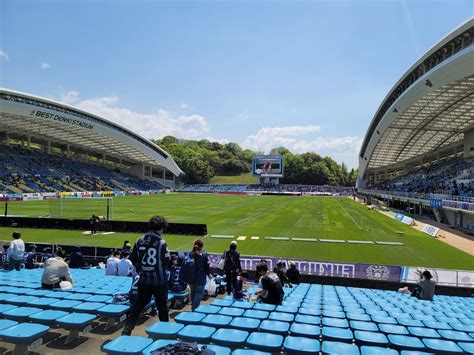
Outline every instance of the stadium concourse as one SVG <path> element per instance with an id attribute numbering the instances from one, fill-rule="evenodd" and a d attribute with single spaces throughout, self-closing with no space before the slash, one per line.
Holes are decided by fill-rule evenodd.
<path id="1" fill-rule="evenodd" d="M 178 341 L 193 342 L 204 345 L 218 354 L 269 354 L 273 353 L 298 354 L 416 354 L 424 353 L 455 354 L 474 353 L 474 299 L 450 296 L 437 296 L 428 303 L 398 292 L 338 286 L 301 284 L 285 289 L 284 301 L 280 306 L 236 300 L 232 296 L 210 298 L 191 313 L 187 307 L 171 313 L 171 322 L 157 322 L 155 318 L 144 315 L 133 336 L 119 336 L 129 306 L 125 304 L 113 304 L 112 295 L 130 290 L 131 278 L 104 275 L 104 269 L 71 270 L 76 281 L 73 290 L 42 290 L 40 282 L 42 269 L 0 272 L 0 336 L 2 353 L 14 349 L 20 354 L 29 347 L 42 354 L 53 354 L 68 351 L 80 354 L 105 352 L 111 354 L 151 354 L 154 350 Z M 252 293 L 259 286 L 251 285 L 246 291 Z M 176 296 L 170 293 L 168 298 L 171 303 Z"/>

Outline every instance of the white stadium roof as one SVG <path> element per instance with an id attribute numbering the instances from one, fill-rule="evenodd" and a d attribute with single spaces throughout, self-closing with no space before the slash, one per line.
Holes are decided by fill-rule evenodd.
<path id="1" fill-rule="evenodd" d="M 33 137 L 39 140 L 49 140 L 66 144 L 113 157 L 119 158 L 129 162 L 163 168 L 178 176 L 183 173 L 170 155 L 170 154 L 149 140 L 119 125 L 108 120 L 59 102 L 12 90 L 0 88 L 0 131 L 10 132 Z"/>
<path id="2" fill-rule="evenodd" d="M 471 18 L 440 41 L 421 57 L 400 79 L 389 92 L 378 109 L 370 125 L 362 145 L 359 158 L 359 179 L 365 179 L 369 171 L 388 169 L 440 150 L 462 145 L 464 133 L 474 129 L 474 18 Z"/>

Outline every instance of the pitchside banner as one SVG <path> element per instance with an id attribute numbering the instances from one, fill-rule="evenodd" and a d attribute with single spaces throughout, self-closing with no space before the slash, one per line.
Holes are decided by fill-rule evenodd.
<path id="1" fill-rule="evenodd" d="M 403 223 L 408 225 L 412 225 L 414 224 L 414 220 L 410 217 L 404 215 L 400 213 L 398 213 L 395 215 L 395 219 L 396 219 Z"/>
<path id="2" fill-rule="evenodd" d="M 442 269 L 438 269 L 410 267 L 403 267 L 401 278 L 401 282 L 412 283 L 418 283 L 421 279 L 421 275 L 424 270 L 430 271 L 436 284 L 441 285 L 459 287 L 467 287 L 474 288 L 474 271 L 462 271 Z"/>
<path id="3" fill-rule="evenodd" d="M 439 228 L 432 226 L 428 224 L 425 224 L 422 228 L 421 230 L 425 233 L 433 237 L 436 237 L 440 230 Z"/>
<path id="4" fill-rule="evenodd" d="M 295 263 L 301 274 L 319 276 L 336 277 L 360 279 L 381 280 L 400 282 L 401 267 L 395 266 L 376 265 L 352 263 L 315 261 L 298 259 L 283 259 L 270 257 L 250 256 L 241 256 L 241 265 L 243 270 L 255 270 L 257 265 L 262 259 L 266 260 L 270 270 L 274 267 L 279 260 L 285 261 L 287 265 L 290 261 Z M 218 254 L 209 254 L 209 258 L 211 263 L 211 267 L 216 267 L 222 256 Z"/>

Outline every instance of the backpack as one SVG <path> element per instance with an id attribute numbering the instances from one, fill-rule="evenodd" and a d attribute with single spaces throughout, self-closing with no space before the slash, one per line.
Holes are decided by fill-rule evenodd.
<path id="1" fill-rule="evenodd" d="M 206 348 L 206 345 L 199 348 L 198 344 L 194 342 L 194 343 L 179 342 L 175 344 L 170 344 L 166 346 L 160 348 L 152 352 L 152 355 L 163 355 L 176 354 L 189 355 L 193 354 L 200 355 L 215 355 L 215 352 L 211 350 Z"/>
<path id="2" fill-rule="evenodd" d="M 179 278 L 184 282 L 189 284 L 193 284 L 196 278 L 197 269 L 197 265 L 195 261 L 195 258 L 191 255 L 186 255 L 183 265 L 180 270 L 179 273 Z"/>

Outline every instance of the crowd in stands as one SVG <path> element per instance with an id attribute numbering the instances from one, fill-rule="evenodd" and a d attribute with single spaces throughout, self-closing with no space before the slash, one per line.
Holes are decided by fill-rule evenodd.
<path id="1" fill-rule="evenodd" d="M 141 191 L 160 190 L 164 187 L 157 182 L 138 178 L 100 165 L 72 159 L 55 154 L 47 154 L 38 150 L 11 145 L 0 145 L 0 191 L 6 191 L 12 193 L 48 192 L 79 191 Z"/>
<path id="2" fill-rule="evenodd" d="M 469 159 L 457 158 L 435 163 L 429 166 L 415 169 L 404 175 L 372 184 L 368 184 L 367 188 L 377 190 L 411 193 L 438 194 L 466 197 L 474 197 L 474 159 Z"/>

